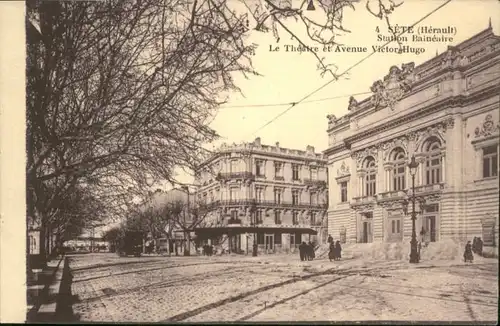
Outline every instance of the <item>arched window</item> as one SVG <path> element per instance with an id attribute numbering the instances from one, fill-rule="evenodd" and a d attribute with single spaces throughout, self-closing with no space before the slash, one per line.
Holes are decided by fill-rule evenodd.
<path id="1" fill-rule="evenodd" d="M 376 193 L 376 170 L 375 159 L 372 157 L 368 157 L 365 161 L 365 166 L 364 166 L 366 170 L 365 181 L 365 196 L 374 196 Z"/>
<path id="2" fill-rule="evenodd" d="M 406 186 L 405 181 L 406 164 L 405 153 L 402 148 L 398 148 L 393 151 L 391 158 L 394 164 L 392 174 L 393 186 L 393 190 L 396 191 L 404 190 Z"/>
<path id="3" fill-rule="evenodd" d="M 426 154 L 426 158 L 424 164 L 425 174 L 424 176 L 425 184 L 429 185 L 433 184 L 437 184 L 442 181 L 441 152 L 441 143 L 437 138 L 433 137 L 427 141 L 424 145 L 424 153 Z"/>

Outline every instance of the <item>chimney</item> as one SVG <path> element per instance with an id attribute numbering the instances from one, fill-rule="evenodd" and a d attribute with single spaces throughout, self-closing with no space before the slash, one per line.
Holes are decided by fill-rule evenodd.
<path id="1" fill-rule="evenodd" d="M 279 142 L 275 142 L 277 143 L 275 144 L 278 149 L 280 147 L 280 143 Z"/>
<path id="2" fill-rule="evenodd" d="M 315 151 L 315 150 L 314 146 L 307 145 L 306 150 L 308 152 L 314 153 Z"/>
<path id="3" fill-rule="evenodd" d="M 262 138 L 259 137 L 255 138 L 254 143 L 256 146 L 260 146 L 261 144 L 261 139 Z"/>

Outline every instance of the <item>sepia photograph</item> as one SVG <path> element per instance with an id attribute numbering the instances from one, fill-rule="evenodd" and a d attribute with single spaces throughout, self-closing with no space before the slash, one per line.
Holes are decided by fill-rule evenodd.
<path id="1" fill-rule="evenodd" d="M 0 321 L 26 323 L 183 323 L 468 324 L 497 325 L 498 319 L 499 168 L 500 124 L 500 2 L 496 0 L 51 0 L 0 1 L 0 50 L 1 164 L 1 280 Z M 1 102 L 17 98 L 17 105 Z"/>

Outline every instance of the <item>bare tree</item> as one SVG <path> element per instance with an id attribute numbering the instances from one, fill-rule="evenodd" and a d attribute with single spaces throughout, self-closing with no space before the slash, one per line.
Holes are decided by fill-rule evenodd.
<path id="1" fill-rule="evenodd" d="M 272 31 L 278 42 L 282 31 L 295 37 L 300 44 L 335 44 L 335 36 L 346 29 L 343 24 L 343 9 L 354 7 L 355 1 L 343 0 L 315 0 L 327 19 L 322 24 L 307 15 L 306 0 L 298 9 L 270 0 L 242 0 L 246 10 L 235 10 L 227 0 L 109 0 L 100 2 L 27 1 L 27 17 L 40 16 L 40 34 L 28 34 L 27 89 L 27 178 L 28 216 L 40 222 L 43 229 L 54 220 L 63 219 L 59 207 L 65 193 L 73 193 L 77 187 L 86 187 L 105 208 L 99 217 L 120 215 L 129 208 L 133 197 L 145 193 L 153 183 L 166 180 L 175 183 L 174 167 L 180 166 L 195 170 L 209 152 L 201 146 L 218 138 L 217 133 L 208 126 L 226 94 L 239 90 L 233 79 L 235 72 L 246 76 L 257 73 L 252 67 L 251 59 L 257 45 L 248 43 L 249 15 L 254 17 L 256 31 Z M 308 40 L 301 40 L 286 23 L 290 18 L 303 23 Z M 335 76 L 330 64 L 318 57 L 320 69 Z M 379 7 L 382 11 L 381 17 L 386 17 L 394 7 Z"/>

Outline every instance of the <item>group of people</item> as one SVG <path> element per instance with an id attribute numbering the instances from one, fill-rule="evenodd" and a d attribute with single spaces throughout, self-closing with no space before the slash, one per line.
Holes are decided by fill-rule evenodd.
<path id="1" fill-rule="evenodd" d="M 306 242 L 302 242 L 299 246 L 299 250 L 300 260 L 303 261 L 309 261 L 314 259 L 315 257 L 315 250 L 314 246 L 311 242 L 307 243 Z"/>
<path id="2" fill-rule="evenodd" d="M 483 242 L 481 238 L 479 237 L 474 237 L 472 244 L 471 245 L 471 241 L 468 241 L 465 247 L 464 254 L 464 262 L 471 262 L 472 264 L 474 257 L 474 253 L 479 255 L 482 256 L 483 250 Z"/>
<path id="3" fill-rule="evenodd" d="M 331 235 L 328 237 L 329 249 L 329 257 L 330 261 L 335 260 L 340 260 L 341 256 L 341 252 L 342 250 L 341 245 L 339 240 L 338 239 L 335 243 L 332 236 Z"/>
<path id="4" fill-rule="evenodd" d="M 203 250 L 203 255 L 208 256 L 212 256 L 214 253 L 214 247 L 211 245 L 206 244 L 202 246 Z"/>

